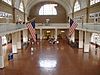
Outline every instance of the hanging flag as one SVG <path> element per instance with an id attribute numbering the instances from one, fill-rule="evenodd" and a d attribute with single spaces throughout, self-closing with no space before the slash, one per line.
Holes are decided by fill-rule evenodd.
<path id="1" fill-rule="evenodd" d="M 74 32 L 78 24 L 74 21 L 75 20 L 70 19 L 70 25 L 69 32 L 68 36 L 71 37 L 71 36 Z"/>
<path id="2" fill-rule="evenodd" d="M 29 23 L 26 25 L 29 30 L 32 37 L 34 41 L 35 42 L 36 42 L 36 38 L 35 31 L 35 21 L 31 21 L 33 22 Z"/>

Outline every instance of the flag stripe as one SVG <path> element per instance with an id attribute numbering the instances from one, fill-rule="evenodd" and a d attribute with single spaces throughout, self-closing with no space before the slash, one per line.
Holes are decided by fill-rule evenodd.
<path id="1" fill-rule="evenodd" d="M 26 25 L 29 30 L 32 37 L 35 42 L 36 42 L 35 30 L 35 27 L 34 29 L 31 23 L 29 23 Z"/>
<path id="2" fill-rule="evenodd" d="M 75 30 L 76 26 L 72 26 L 70 29 L 70 35 L 72 35 Z"/>
<path id="3" fill-rule="evenodd" d="M 70 25 L 71 23 L 69 30 L 69 34 L 67 35 L 71 36 L 75 31 L 75 27 L 76 28 L 78 24 L 74 21 L 71 19 L 70 20 Z"/>
<path id="4" fill-rule="evenodd" d="M 35 32 L 34 31 L 36 30 L 33 29 L 31 24 L 29 24 L 29 28 L 32 35 L 33 37 L 34 35 L 33 39 L 35 36 Z"/>
<path id="5" fill-rule="evenodd" d="M 69 35 L 71 36 L 75 30 L 76 27 L 72 27 L 71 29 L 70 27 L 69 33 L 70 31 Z"/>
<path id="6" fill-rule="evenodd" d="M 74 30 L 77 26 L 76 25 L 72 25 L 72 28 L 71 26 L 69 31 L 71 32 L 75 31 Z"/>
<path id="7" fill-rule="evenodd" d="M 33 29 L 31 24 L 28 25 L 29 29 L 29 30 L 34 41 L 35 41 L 35 34 L 34 29 Z"/>

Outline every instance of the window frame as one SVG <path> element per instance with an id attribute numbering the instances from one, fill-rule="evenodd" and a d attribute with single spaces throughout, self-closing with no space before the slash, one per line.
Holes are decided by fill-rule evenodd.
<path id="1" fill-rule="evenodd" d="M 10 5 L 12 5 L 12 0 L 1 0 L 4 2 Z"/>
<path id="2" fill-rule="evenodd" d="M 75 2 L 74 8 L 74 12 L 79 11 L 81 8 L 78 0 Z"/>
<path id="3" fill-rule="evenodd" d="M 19 10 L 23 12 L 24 12 L 24 6 L 22 1 L 21 1 L 19 6 Z"/>
<path id="4" fill-rule="evenodd" d="M 58 5 L 56 4 L 44 4 L 46 5 L 42 5 L 39 10 L 39 13 L 37 13 L 41 16 L 42 15 L 47 15 L 45 16 L 52 15 L 57 15 L 58 13 L 57 14 L 57 9 L 55 7 Z"/>
<path id="5" fill-rule="evenodd" d="M 90 0 L 90 5 L 93 5 L 100 2 L 100 0 Z"/>

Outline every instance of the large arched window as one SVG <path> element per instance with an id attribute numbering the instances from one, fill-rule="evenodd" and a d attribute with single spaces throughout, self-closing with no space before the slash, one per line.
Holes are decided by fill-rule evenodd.
<path id="1" fill-rule="evenodd" d="M 3 1 L 10 5 L 12 5 L 12 0 L 1 0 Z"/>
<path id="2" fill-rule="evenodd" d="M 39 15 L 57 15 L 57 11 L 55 7 L 56 6 L 58 5 L 56 4 L 46 4 L 42 6 L 41 7 L 39 11 Z"/>
<path id="3" fill-rule="evenodd" d="M 92 5 L 96 3 L 100 2 L 100 0 L 90 0 L 90 5 Z"/>
<path id="4" fill-rule="evenodd" d="M 78 1 L 76 1 L 74 7 L 74 12 L 78 11 L 79 9 L 80 11 L 80 5 Z"/>
<path id="5" fill-rule="evenodd" d="M 19 8 L 20 11 L 24 12 L 23 4 L 21 0 L 21 2 Z"/>

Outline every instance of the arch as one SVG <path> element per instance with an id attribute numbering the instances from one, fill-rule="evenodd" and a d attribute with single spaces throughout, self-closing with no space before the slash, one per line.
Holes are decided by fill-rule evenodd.
<path id="1" fill-rule="evenodd" d="M 79 0 L 80 5 L 81 9 L 86 8 L 89 4 L 89 0 Z"/>
<path id="2" fill-rule="evenodd" d="M 74 13 L 74 10 L 75 2 L 78 1 L 78 2 L 80 5 L 80 10 L 87 7 L 89 2 L 89 0 L 75 0 L 74 1 L 72 5 L 71 3 L 72 7 L 72 13 Z"/>
<path id="3" fill-rule="evenodd" d="M 92 33 L 91 40 L 91 42 L 95 43 L 99 45 L 100 45 L 100 39 L 99 41 L 100 37 L 100 34 L 94 33 Z"/>
<path id="4" fill-rule="evenodd" d="M 29 16 L 29 12 L 32 7 L 38 3 L 48 1 L 49 3 L 49 1 L 58 3 L 59 4 L 63 6 L 67 13 L 68 12 L 72 12 L 72 9 L 70 5 L 69 6 L 69 1 L 65 2 L 64 0 L 41 0 L 43 1 L 39 0 L 31 0 L 31 2 L 30 0 L 26 6 L 25 14 L 26 12 Z"/>
<path id="5" fill-rule="evenodd" d="M 15 4 L 14 2 L 16 8 L 19 9 L 19 7 L 21 0 L 15 0 Z"/>
<path id="6" fill-rule="evenodd" d="M 23 1 L 21 1 L 19 6 L 19 10 L 23 12 L 24 12 L 24 6 Z"/>
<path id="7" fill-rule="evenodd" d="M 14 5 L 15 3 L 15 8 L 19 9 L 20 11 L 24 12 L 24 1 L 22 0 L 15 0 Z"/>
<path id="8" fill-rule="evenodd" d="M 46 21 L 46 19 L 50 19 L 50 23 L 64 23 L 68 20 L 65 18 L 69 16 L 65 14 L 67 14 L 66 11 L 63 6 L 55 2 L 50 2 L 46 1 L 48 2 L 41 2 L 35 5 L 31 8 L 29 13 L 28 20 L 30 20 L 35 17 L 37 17 L 36 22 L 41 23 L 45 23 Z M 49 4 L 57 4 L 57 6 L 55 7 L 57 11 L 57 15 L 46 15 L 42 16 L 38 14 L 40 9 L 42 9 L 40 8 L 46 4 L 46 5 Z"/>

